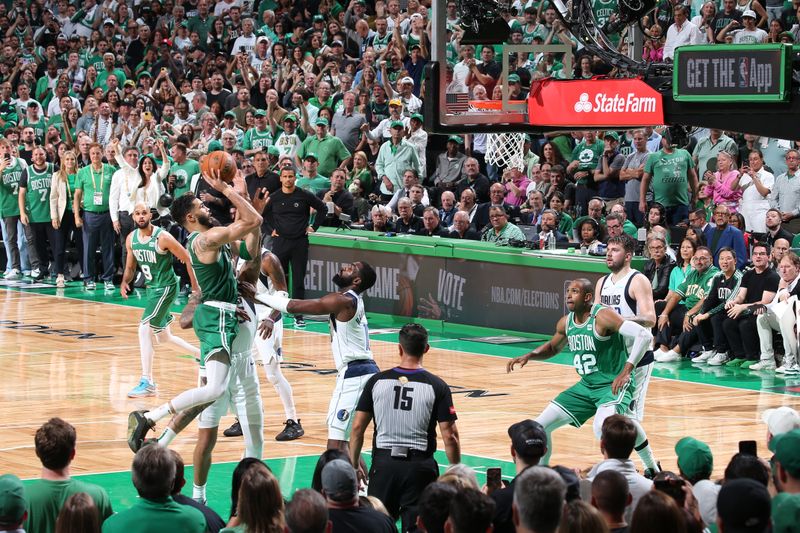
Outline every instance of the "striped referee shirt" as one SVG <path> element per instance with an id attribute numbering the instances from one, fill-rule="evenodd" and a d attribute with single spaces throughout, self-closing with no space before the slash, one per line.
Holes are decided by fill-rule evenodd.
<path id="1" fill-rule="evenodd" d="M 373 449 L 390 449 L 395 446 L 432 454 L 436 451 L 436 425 L 440 422 L 455 421 L 457 418 L 449 387 L 443 380 L 424 369 L 416 369 L 412 370 L 395 367 L 372 376 L 367 383 L 357 405 L 357 410 L 373 414 L 375 426 L 373 441 Z"/>

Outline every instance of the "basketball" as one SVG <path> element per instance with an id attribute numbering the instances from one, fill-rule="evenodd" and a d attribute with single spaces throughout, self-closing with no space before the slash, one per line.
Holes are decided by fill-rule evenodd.
<path id="1" fill-rule="evenodd" d="M 236 175 L 237 171 L 236 163 L 231 155 L 221 150 L 212 152 L 201 158 L 200 164 L 201 172 L 204 176 L 209 175 L 212 170 L 218 170 L 220 173 L 220 178 L 227 183 L 231 183 Z"/>

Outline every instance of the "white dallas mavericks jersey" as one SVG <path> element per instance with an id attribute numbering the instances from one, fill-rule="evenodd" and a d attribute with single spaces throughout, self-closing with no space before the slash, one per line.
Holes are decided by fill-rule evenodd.
<path id="1" fill-rule="evenodd" d="M 232 344 L 231 350 L 234 357 L 239 356 L 249 357 L 252 354 L 253 344 L 255 337 L 258 323 L 255 310 L 252 304 L 239 298 L 237 304 L 244 308 L 248 315 L 249 320 L 245 321 L 240 320 L 239 325 L 238 332 Z"/>
<path id="2" fill-rule="evenodd" d="M 330 315 L 330 326 L 331 346 L 335 364 L 337 370 L 341 370 L 349 363 L 357 360 L 374 359 L 369 344 L 369 330 L 362 297 L 352 290 L 348 290 L 344 295 L 353 299 L 356 304 L 356 311 L 352 319 L 344 322 L 335 319 L 335 315 Z"/>
<path id="3" fill-rule="evenodd" d="M 629 286 L 634 276 L 639 274 L 637 270 L 632 270 L 615 282 L 612 279 L 612 274 L 607 275 L 601 280 L 600 302 L 601 304 L 614 310 L 624 318 L 633 318 L 637 316 L 636 301 L 629 296 Z"/>

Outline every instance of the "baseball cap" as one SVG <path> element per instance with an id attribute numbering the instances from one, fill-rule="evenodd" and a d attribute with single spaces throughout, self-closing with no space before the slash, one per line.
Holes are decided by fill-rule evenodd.
<path id="1" fill-rule="evenodd" d="M 207 149 L 208 153 L 216 151 L 223 150 L 223 146 L 221 142 L 217 140 L 212 140 L 214 141 L 209 142 Z"/>
<path id="2" fill-rule="evenodd" d="M 603 138 L 612 138 L 614 141 L 619 142 L 619 136 L 617 132 L 613 131 L 606 131 Z"/>
<path id="3" fill-rule="evenodd" d="M 532 419 L 527 419 L 511 425 L 508 429 L 508 434 L 511 439 L 512 445 L 517 455 L 526 460 L 536 459 L 541 457 L 546 453 L 547 439 L 547 435 L 542 425 Z"/>
<path id="4" fill-rule="evenodd" d="M 412 44 L 409 48 L 409 50 L 420 49 L 421 49 L 421 46 L 418 44 Z"/>
<path id="5" fill-rule="evenodd" d="M 402 107 L 403 105 L 402 100 L 396 98 L 389 100 L 388 106 L 398 106 Z"/>
<path id="6" fill-rule="evenodd" d="M 415 13 L 411 15 L 410 18 L 412 20 L 419 18 L 423 18 L 423 15 L 419 13 Z"/>
<path id="7" fill-rule="evenodd" d="M 677 457 L 677 463 L 682 473 L 689 478 L 703 477 L 706 474 L 710 474 L 713 469 L 713 456 L 708 445 L 692 437 L 684 437 L 677 442 L 675 446 L 675 450 Z"/>
<path id="8" fill-rule="evenodd" d="M 398 128 L 404 128 L 405 126 L 402 120 L 395 120 L 390 123 L 390 127 L 391 129 Z"/>
<path id="9" fill-rule="evenodd" d="M 24 489 L 21 480 L 16 476 L 12 474 L 0 475 L 0 523 L 15 525 L 20 523 L 27 509 Z"/>
<path id="10" fill-rule="evenodd" d="M 463 138 L 460 136 L 456 135 L 452 135 L 448 137 L 447 141 L 452 141 L 457 143 L 458 144 L 463 144 L 464 142 Z"/>
<path id="11" fill-rule="evenodd" d="M 285 122 L 285 121 L 289 121 L 296 122 L 297 120 L 297 118 L 294 114 L 290 113 L 289 113 L 285 116 L 284 116 L 282 120 Z"/>
<path id="12" fill-rule="evenodd" d="M 313 159 L 318 162 L 318 158 L 315 152 L 310 152 L 306 154 L 303 159 L 305 160 L 309 159 Z"/>
<path id="13" fill-rule="evenodd" d="M 270 145 L 267 149 L 267 153 L 270 155 L 278 156 L 280 155 L 280 151 L 276 146 L 272 145 Z"/>
<path id="14" fill-rule="evenodd" d="M 800 524 L 800 495 L 788 493 L 779 493 L 773 498 L 772 507 L 773 533 L 795 533 L 798 522 Z"/>
<path id="15" fill-rule="evenodd" d="M 127 79 L 129 80 L 126 80 L 123 86 L 125 87 L 129 86 L 134 87 L 136 86 L 136 84 L 134 80 Z"/>
<path id="16" fill-rule="evenodd" d="M 424 122 L 424 119 L 422 115 L 418 113 L 413 113 L 410 118 L 413 119 L 419 120 L 420 122 Z"/>
<path id="17" fill-rule="evenodd" d="M 520 79 L 519 75 L 515 74 L 510 74 L 508 77 L 508 83 L 520 83 L 521 80 Z"/>
<path id="18" fill-rule="evenodd" d="M 110 18 L 106 18 L 103 23 L 103 25 L 110 25 L 114 26 L 115 24 L 114 20 Z"/>
<path id="19" fill-rule="evenodd" d="M 315 124 L 316 125 L 320 125 L 329 126 L 329 120 L 323 117 L 320 117 L 316 119 Z"/>
<path id="20" fill-rule="evenodd" d="M 800 428 L 800 414 L 793 408 L 786 406 L 782 406 L 777 408 L 765 410 L 762 414 L 762 420 L 768 427 L 769 432 L 774 436 L 788 432 L 794 429 Z"/>
<path id="21" fill-rule="evenodd" d="M 256 39 L 257 44 L 258 43 L 263 42 L 269 42 L 269 38 L 266 36 L 261 36 Z"/>
<path id="22" fill-rule="evenodd" d="M 795 39 L 793 34 L 792 33 L 788 31 L 784 31 L 778 35 L 779 39 L 786 38 L 788 38 L 793 43 Z"/>
<path id="23" fill-rule="evenodd" d="M 336 40 L 331 43 L 331 47 L 337 47 L 335 46 L 343 47 L 343 43 L 341 41 L 337 40 Z"/>
<path id="24" fill-rule="evenodd" d="M 771 507 L 770 495 L 766 488 L 763 484 L 748 478 L 743 478 L 727 481 L 720 490 L 717 501 L 717 511 L 726 532 L 735 533 L 761 533 L 767 531 L 770 525 Z"/>
<path id="25" fill-rule="evenodd" d="M 148 71 L 144 70 L 146 71 L 142 71 L 137 77 L 137 80 L 142 78 L 145 77 L 152 78 L 152 74 Z"/>
<path id="26" fill-rule="evenodd" d="M 774 452 L 774 459 L 779 462 L 784 469 L 793 477 L 800 478 L 800 429 L 796 429 L 774 436 L 769 443 L 769 449 Z"/>
<path id="27" fill-rule="evenodd" d="M 751 17 L 749 18 L 757 19 L 756 14 L 753 10 L 749 9 L 745 9 L 742 14 L 742 18 L 747 17 Z"/>
<path id="28" fill-rule="evenodd" d="M 410 76 L 406 76 L 402 78 L 399 81 L 400 84 L 410 83 L 410 84 L 414 85 L 414 80 Z"/>
<path id="29" fill-rule="evenodd" d="M 262 109 L 260 109 L 255 111 L 254 116 L 259 117 L 266 117 L 267 115 L 266 111 Z"/>
<path id="30" fill-rule="evenodd" d="M 228 118 L 226 117 L 236 118 L 236 116 L 234 112 L 232 111 L 228 111 L 224 113 L 224 117 Z"/>
<path id="31" fill-rule="evenodd" d="M 323 468 L 321 474 L 321 481 L 322 489 L 325 493 L 326 497 L 334 501 L 348 501 L 352 499 L 357 495 L 358 489 L 357 479 L 355 470 L 349 462 L 341 459 L 336 459 L 326 464 Z"/>
<path id="32" fill-rule="evenodd" d="M 313 22 L 323 22 L 325 21 L 325 17 L 323 15 L 319 14 L 318 14 L 313 17 Z"/>

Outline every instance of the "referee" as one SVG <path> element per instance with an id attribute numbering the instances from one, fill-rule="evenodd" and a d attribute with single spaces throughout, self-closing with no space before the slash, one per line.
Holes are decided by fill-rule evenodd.
<path id="1" fill-rule="evenodd" d="M 382 501 L 393 518 L 402 518 L 402 531 L 408 531 L 416 522 L 418 497 L 426 486 L 437 479 L 439 472 L 438 465 L 433 456 L 436 449 L 436 426 L 438 422 L 449 464 L 460 463 L 460 445 L 456 422 L 457 418 L 449 386 L 445 382 L 422 367 L 422 357 L 429 349 L 428 334 L 423 326 L 411 322 L 405 325 L 399 332 L 400 365 L 395 368 L 375 374 L 367 383 L 357 405 L 350 441 L 351 461 L 358 468 L 365 430 L 374 416 L 375 426 L 368 493 Z"/>
<path id="2" fill-rule="evenodd" d="M 314 195 L 295 186 L 296 176 L 294 169 L 290 167 L 283 167 L 279 176 L 281 188 L 270 194 L 269 199 L 263 214 L 265 219 L 273 229 L 272 234 L 273 240 L 271 252 L 279 258 L 284 272 L 289 275 L 291 264 L 291 277 L 292 299 L 304 299 L 305 292 L 304 281 L 307 266 L 309 242 L 307 234 L 313 232 L 327 213 L 327 205 Z M 295 326 L 304 328 L 305 324 L 302 315 L 295 315 Z M 313 228 L 309 223 L 312 208 L 316 210 L 316 221 Z"/>

